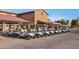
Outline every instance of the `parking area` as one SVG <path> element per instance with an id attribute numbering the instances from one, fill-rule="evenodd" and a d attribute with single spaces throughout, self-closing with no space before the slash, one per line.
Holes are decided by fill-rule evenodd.
<path id="1" fill-rule="evenodd" d="M 3 49 L 1 48 L 8 49 L 75 49 L 79 48 L 79 31 L 71 31 L 73 32 L 62 33 L 64 34 L 53 35 L 51 36 L 38 38 L 29 40 L 16 38 L 6 37 L 0 36 L 0 48 Z"/>

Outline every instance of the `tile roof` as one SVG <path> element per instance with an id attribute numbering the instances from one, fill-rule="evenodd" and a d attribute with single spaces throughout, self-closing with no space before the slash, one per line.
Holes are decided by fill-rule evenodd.
<path id="1" fill-rule="evenodd" d="M 15 17 L 17 16 L 6 15 L 0 14 L 0 21 L 9 21 L 20 22 L 30 22 L 21 18 Z"/>
<path id="2" fill-rule="evenodd" d="M 17 13 L 7 11 L 1 10 L 0 11 L 0 12 L 5 13 L 11 14 L 15 14 Z"/>

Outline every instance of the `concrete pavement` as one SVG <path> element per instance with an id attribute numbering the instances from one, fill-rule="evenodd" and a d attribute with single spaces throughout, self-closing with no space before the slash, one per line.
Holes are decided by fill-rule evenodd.
<path id="1" fill-rule="evenodd" d="M 3 41 L 0 43 L 0 48 L 3 48 L 6 49 L 7 48 L 7 49 L 10 48 L 10 49 L 78 49 L 79 48 L 79 32 L 78 31 L 73 31 L 73 32 L 64 33 L 64 34 L 53 35 L 48 37 L 36 38 L 37 39 L 25 40 L 25 39 L 18 39 L 16 38 L 15 40 L 14 38 L 8 38 L 6 37 L 6 39 L 5 38 L 1 40 L 4 40 L 4 41 Z M 5 40 L 6 40 L 6 41 Z M 5 42 L 4 41 L 5 41 Z"/>

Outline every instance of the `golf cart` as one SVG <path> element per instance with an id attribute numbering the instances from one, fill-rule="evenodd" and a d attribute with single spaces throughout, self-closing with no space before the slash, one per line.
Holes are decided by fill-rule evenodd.
<path id="1" fill-rule="evenodd" d="M 27 32 L 26 40 L 27 39 L 28 40 L 32 38 L 34 39 L 35 37 L 35 30 L 31 29 L 31 30 Z"/>
<path id="2" fill-rule="evenodd" d="M 49 31 L 51 36 L 52 35 L 55 33 L 53 29 L 50 28 Z"/>
<path id="3" fill-rule="evenodd" d="M 54 30 L 55 34 L 59 34 L 60 32 L 58 28 L 56 26 Z"/>
<path id="4" fill-rule="evenodd" d="M 19 33 L 20 38 L 26 38 L 28 40 L 32 38 L 34 39 L 35 38 L 35 34 L 34 30 L 30 29 L 32 30 L 21 31 L 20 35 Z"/>
<path id="5" fill-rule="evenodd" d="M 66 32 L 70 32 L 70 28 L 69 30 L 67 27 Z"/>
<path id="6" fill-rule="evenodd" d="M 43 33 L 42 29 L 38 29 L 38 31 L 37 29 L 35 33 L 36 35 L 35 34 L 36 38 L 43 37 Z"/>
<path id="7" fill-rule="evenodd" d="M 49 30 L 45 28 L 43 32 L 43 34 L 45 37 L 50 36 L 50 34 Z"/>

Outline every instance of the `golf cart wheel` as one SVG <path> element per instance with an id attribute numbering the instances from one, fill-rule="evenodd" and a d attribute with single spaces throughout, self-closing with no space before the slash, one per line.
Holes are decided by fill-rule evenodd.
<path id="1" fill-rule="evenodd" d="M 15 39 L 18 35 L 17 34 L 13 34 L 13 36 Z"/>
<path id="2" fill-rule="evenodd" d="M 35 36 L 32 38 L 35 39 Z"/>
<path id="3" fill-rule="evenodd" d="M 50 34 L 47 36 L 52 36 Z"/>
<path id="4" fill-rule="evenodd" d="M 25 39 L 30 40 L 31 38 L 31 36 L 27 36 L 27 38 Z"/>
<path id="5" fill-rule="evenodd" d="M 36 38 L 39 38 L 41 36 L 37 35 L 36 34 Z"/>
<path id="6" fill-rule="evenodd" d="M 49 36 L 51 36 L 51 34 L 46 34 Z"/>
<path id="7" fill-rule="evenodd" d="M 43 35 L 46 37 L 49 35 L 45 34 Z"/>
<path id="8" fill-rule="evenodd" d="M 42 34 L 41 37 L 44 37 Z"/>
<path id="9" fill-rule="evenodd" d="M 59 34 L 55 32 L 55 35 Z"/>

